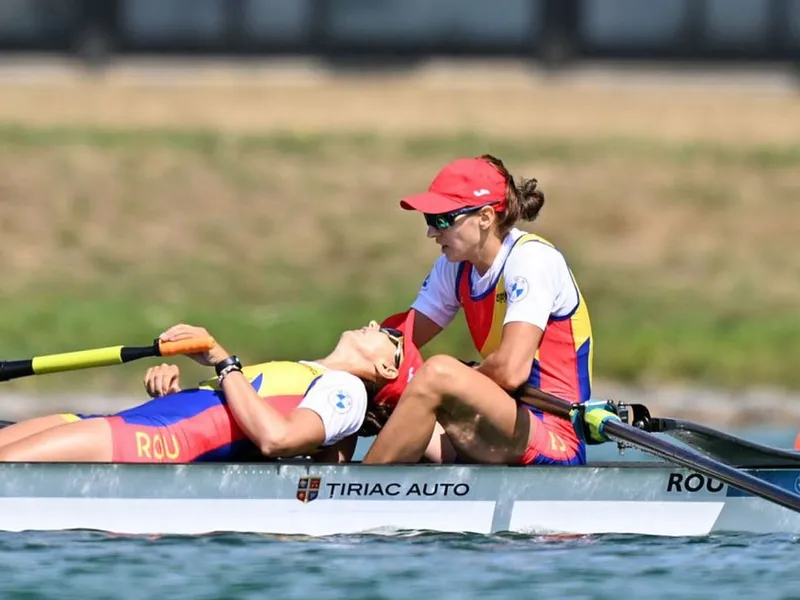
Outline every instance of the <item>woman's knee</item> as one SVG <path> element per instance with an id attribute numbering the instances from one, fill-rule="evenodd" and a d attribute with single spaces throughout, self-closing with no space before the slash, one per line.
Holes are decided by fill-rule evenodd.
<path id="1" fill-rule="evenodd" d="M 408 387 L 401 398 L 401 403 L 410 402 L 414 404 L 421 403 L 438 407 L 444 395 L 448 394 L 456 379 L 456 366 L 465 366 L 457 360 L 445 355 L 436 355 L 425 361 L 413 377 Z"/>
<path id="2" fill-rule="evenodd" d="M 446 392 L 452 389 L 454 383 L 457 381 L 459 372 L 469 368 L 458 360 L 448 355 L 435 355 L 424 362 L 415 376 L 413 380 L 417 384 L 426 388 L 432 391 L 442 392 Z"/>

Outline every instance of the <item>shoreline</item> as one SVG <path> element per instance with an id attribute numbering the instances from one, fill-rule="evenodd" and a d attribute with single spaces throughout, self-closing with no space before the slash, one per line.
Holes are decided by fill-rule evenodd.
<path id="1" fill-rule="evenodd" d="M 724 429 L 737 429 L 766 426 L 800 429 L 800 395 L 795 391 L 773 387 L 756 387 L 740 390 L 728 390 L 706 386 L 675 383 L 669 383 L 637 386 L 610 382 L 597 382 L 594 397 L 612 399 L 630 404 L 637 403 L 646 405 L 653 416 L 681 418 L 698 422 L 712 427 Z"/>
<path id="2" fill-rule="evenodd" d="M 629 404 L 637 403 L 646 405 L 653 416 L 682 418 L 725 430 L 761 427 L 800 428 L 800 393 L 776 388 L 754 388 L 746 390 L 724 390 L 717 388 L 677 383 L 644 385 L 639 386 L 603 381 L 595 383 L 595 398 L 606 398 Z M 145 402 L 145 397 L 132 395 L 104 396 L 93 391 L 82 394 L 76 390 L 64 394 L 44 393 L 0 393 L 0 401 L 3 407 L 0 419 L 17 420 L 61 412 L 102 413 L 115 412 Z"/>

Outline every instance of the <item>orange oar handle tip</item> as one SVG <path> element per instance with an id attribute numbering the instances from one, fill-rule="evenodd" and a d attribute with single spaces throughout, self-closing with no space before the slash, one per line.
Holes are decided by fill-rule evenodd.
<path id="1" fill-rule="evenodd" d="M 159 350 L 161 356 L 169 356 L 199 353 L 207 351 L 214 347 L 216 343 L 213 337 L 209 336 L 208 337 L 196 338 L 170 342 L 159 341 Z"/>

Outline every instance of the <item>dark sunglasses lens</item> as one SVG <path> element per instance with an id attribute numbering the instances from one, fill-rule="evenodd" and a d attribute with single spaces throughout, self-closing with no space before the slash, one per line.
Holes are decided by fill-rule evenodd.
<path id="1" fill-rule="evenodd" d="M 448 228 L 453 225 L 454 217 L 449 214 L 425 214 L 426 224 L 435 229 L 439 230 Z"/>
<path id="2" fill-rule="evenodd" d="M 395 345 L 396 349 L 394 359 L 395 367 L 399 369 L 402 357 L 402 346 L 403 332 L 393 328 L 380 327 L 380 331 L 386 334 Z"/>

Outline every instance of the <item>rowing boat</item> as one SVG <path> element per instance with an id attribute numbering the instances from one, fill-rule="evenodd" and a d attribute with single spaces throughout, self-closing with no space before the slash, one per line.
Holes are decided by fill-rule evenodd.
<path id="1" fill-rule="evenodd" d="M 0 531 L 96 530 L 121 534 L 201 534 L 215 532 L 241 532 L 286 535 L 329 535 L 417 531 L 549 534 L 596 534 L 609 533 L 672 536 L 701 536 L 717 532 L 800 533 L 800 452 L 764 446 L 685 420 L 652 418 L 645 406 L 607 402 L 602 408 L 603 421 L 595 425 L 605 439 L 649 453 L 667 462 L 597 463 L 581 467 L 457 465 L 324 465 L 302 460 L 239 464 L 122 464 L 0 463 Z M 156 343 L 142 347 L 112 347 L 0 363 L 0 381 L 31 375 L 122 363 L 145 357 L 197 351 L 195 342 L 180 348 Z M 537 389 L 527 390 L 521 401 L 557 416 L 585 420 L 592 403 L 574 404 Z M 213 340 L 203 339 L 196 344 L 213 344 Z"/>
<path id="2" fill-rule="evenodd" d="M 321 535 L 421 531 L 492 533 L 505 531 L 532 534 L 570 533 L 575 534 L 625 533 L 664 536 L 702 536 L 717 532 L 800 533 L 800 514 L 752 496 L 705 475 L 659 463 L 598 463 L 584 467 L 432 466 L 315 465 L 310 463 L 147 465 L 51 464 L 0 464 L 0 530 L 97 530 L 122 534 L 202 534 L 212 532 Z M 799 490 L 799 468 L 748 468 L 752 474 L 790 490 Z"/>
<path id="3" fill-rule="evenodd" d="M 299 460 L 274 463 L 150 465 L 116 464 L 0 464 L 0 530 L 95 530 L 124 534 L 203 534 L 213 532 L 239 532 L 314 536 L 412 531 L 549 534 L 636 534 L 660 536 L 702 536 L 717 532 L 800 533 L 800 513 L 765 501 L 702 473 L 661 462 L 600 462 L 581 467 L 453 465 L 324 465 Z M 707 456 L 743 466 L 743 470 L 792 493 L 800 492 L 800 454 L 757 444 L 687 421 L 663 419 L 650 423 Z"/>

